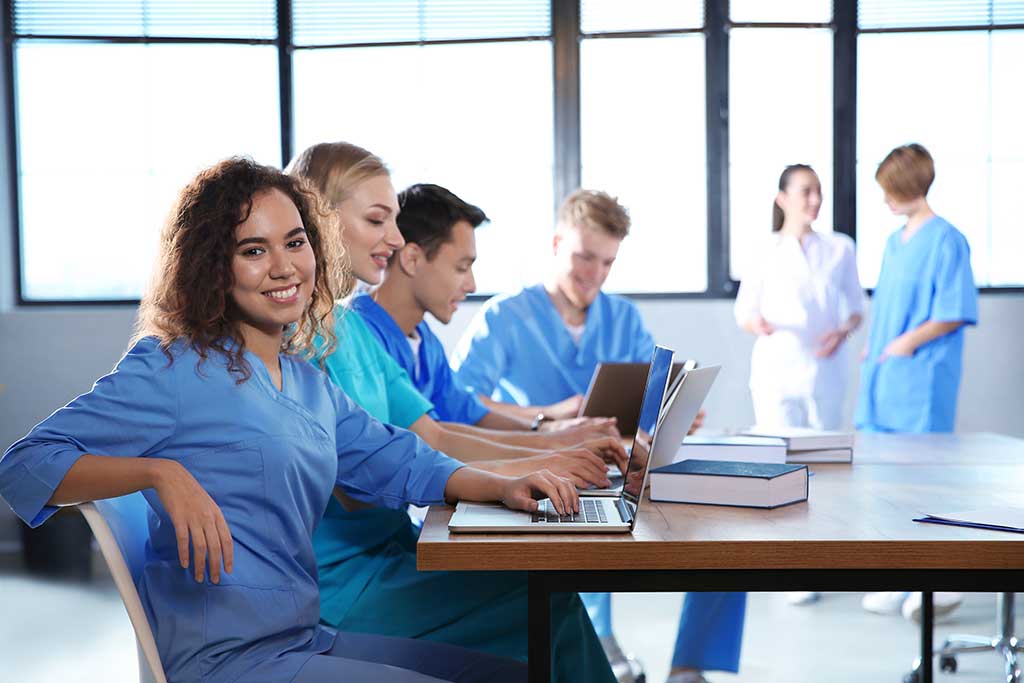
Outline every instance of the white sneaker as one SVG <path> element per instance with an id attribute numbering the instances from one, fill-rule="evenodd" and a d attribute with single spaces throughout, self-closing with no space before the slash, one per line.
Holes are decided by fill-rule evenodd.
<path id="1" fill-rule="evenodd" d="M 862 602 L 862 607 L 869 612 L 885 615 L 894 615 L 899 614 L 902 607 L 908 596 L 907 592 L 871 592 L 864 595 Z"/>
<path id="2" fill-rule="evenodd" d="M 954 611 L 961 604 L 964 594 L 955 592 L 933 592 L 933 615 L 937 619 Z M 908 620 L 920 623 L 922 608 L 922 593 L 914 592 L 907 597 L 901 608 L 902 616 Z"/>
<path id="3" fill-rule="evenodd" d="M 821 595 L 819 592 L 813 591 L 792 591 L 786 593 L 785 596 L 788 603 L 792 605 L 806 605 L 816 602 L 820 599 Z"/>

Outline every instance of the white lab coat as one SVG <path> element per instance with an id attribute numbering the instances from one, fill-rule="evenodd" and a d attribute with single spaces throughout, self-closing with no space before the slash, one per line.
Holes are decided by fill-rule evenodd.
<path id="1" fill-rule="evenodd" d="M 830 358 L 820 359 L 814 355 L 823 335 L 837 328 L 853 314 L 864 311 L 864 294 L 859 282 L 853 241 L 845 234 L 813 232 L 806 236 L 803 246 L 797 238 L 772 233 L 761 246 L 740 286 L 733 313 L 741 326 L 759 313 L 775 328 L 774 334 L 758 336 L 752 352 L 750 384 L 758 426 L 799 426 L 838 430 L 842 425 L 842 409 L 848 383 L 849 350 L 845 342 Z"/>

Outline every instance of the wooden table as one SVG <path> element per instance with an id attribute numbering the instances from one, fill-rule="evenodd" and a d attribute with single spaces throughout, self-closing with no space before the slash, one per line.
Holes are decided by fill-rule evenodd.
<path id="1" fill-rule="evenodd" d="M 1024 441 L 993 434 L 928 435 L 888 435 L 858 434 L 854 464 L 812 464 L 809 502 L 771 510 L 643 502 L 633 534 L 448 534 L 447 523 L 453 508 L 430 508 L 418 545 L 419 570 L 525 570 L 529 575 L 530 681 L 547 681 L 550 672 L 549 601 L 551 592 L 658 591 L 923 590 L 988 591 L 1018 591 L 1024 581 L 1024 535 L 912 522 L 922 514 L 1002 505 L 1024 507 Z M 922 635 L 922 683 L 931 683 L 931 602 L 925 599 Z"/>

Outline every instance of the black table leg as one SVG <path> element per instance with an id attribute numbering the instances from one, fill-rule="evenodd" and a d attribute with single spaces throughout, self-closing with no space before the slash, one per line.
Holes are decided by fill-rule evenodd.
<path id="1" fill-rule="evenodd" d="M 545 580 L 543 573 L 530 571 L 528 575 L 528 670 L 530 683 L 550 683 L 551 658 L 550 597 L 551 593 L 549 585 Z"/>
<path id="2" fill-rule="evenodd" d="M 933 593 L 925 590 L 922 594 L 921 629 L 921 652 L 920 679 L 921 683 L 933 683 L 933 628 L 934 624 Z"/>

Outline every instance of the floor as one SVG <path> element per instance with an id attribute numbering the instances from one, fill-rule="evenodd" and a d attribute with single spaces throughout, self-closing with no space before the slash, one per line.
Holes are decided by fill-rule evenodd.
<path id="1" fill-rule="evenodd" d="M 47 683 L 58 680 L 79 683 L 112 683 L 137 681 L 134 638 L 126 615 L 110 579 L 98 568 L 97 577 L 89 584 L 46 581 L 29 577 L 12 561 L 0 562 L 0 682 Z M 800 607 L 789 606 L 780 594 L 753 594 L 750 599 L 740 674 L 709 673 L 711 683 L 872 682 L 899 683 L 913 657 L 919 637 L 915 626 L 897 617 L 882 617 L 865 613 L 859 606 L 860 594 L 827 594 L 816 604 Z M 661 594 L 628 594 L 615 597 L 613 619 L 623 645 L 644 663 L 650 683 L 663 683 L 667 671 L 682 596 Z M 937 628 L 937 639 L 952 630 L 988 634 L 994 629 L 994 596 L 972 593 L 958 612 Z M 963 656 L 958 674 L 937 676 L 937 680 L 947 683 L 996 683 L 1002 680 L 1002 665 L 994 655 Z"/>

